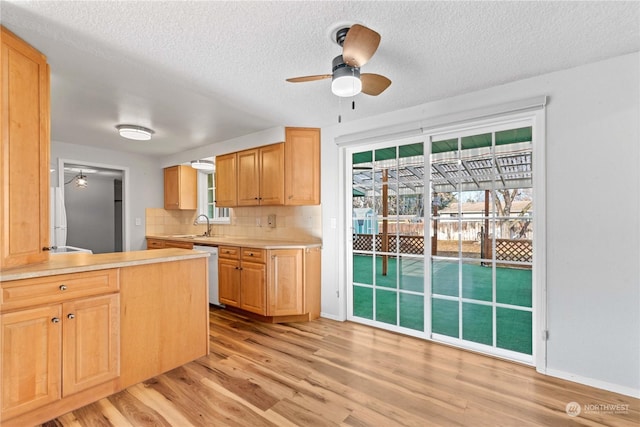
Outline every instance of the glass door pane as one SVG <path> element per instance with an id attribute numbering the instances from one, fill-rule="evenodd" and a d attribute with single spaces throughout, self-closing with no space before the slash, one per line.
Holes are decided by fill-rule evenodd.
<path id="1" fill-rule="evenodd" d="M 394 330 L 408 329 L 423 332 L 425 321 L 424 229 L 424 169 L 423 142 L 407 144 L 392 144 L 351 154 L 352 182 L 352 220 L 353 224 L 351 305 L 350 312 L 354 320 L 363 319 L 372 321 L 381 327 Z"/>
<path id="2" fill-rule="evenodd" d="M 432 334 L 435 339 L 456 339 L 464 347 L 466 343 L 479 344 L 487 352 L 512 351 L 528 355 L 532 355 L 532 231 L 533 223 L 531 126 L 497 131 L 471 132 L 454 137 L 450 136 L 432 140 L 430 157 L 432 210 L 430 221 L 431 248 Z"/>

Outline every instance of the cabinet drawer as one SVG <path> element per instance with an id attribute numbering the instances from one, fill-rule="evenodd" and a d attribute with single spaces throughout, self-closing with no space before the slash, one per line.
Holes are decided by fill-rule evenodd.
<path id="1" fill-rule="evenodd" d="M 147 239 L 147 249 L 160 249 L 165 248 L 165 241 L 163 240 Z"/>
<path id="2" fill-rule="evenodd" d="M 188 242 L 174 241 L 165 241 L 164 247 L 167 248 L 178 248 L 189 249 L 193 249 L 193 243 Z"/>
<path id="3" fill-rule="evenodd" d="M 240 249 L 238 247 L 220 246 L 218 255 L 220 258 L 235 259 L 239 259 Z"/>
<path id="4" fill-rule="evenodd" d="M 262 249 L 250 248 L 242 248 L 242 260 L 255 262 L 264 263 L 266 259 L 266 251 Z"/>
<path id="5" fill-rule="evenodd" d="M 2 284 L 2 296 L 3 302 L 1 308 L 3 312 L 13 309 L 68 300 L 79 297 L 109 293 L 119 290 L 118 270 L 114 269 L 58 275 L 39 278 L 9 281 Z"/>

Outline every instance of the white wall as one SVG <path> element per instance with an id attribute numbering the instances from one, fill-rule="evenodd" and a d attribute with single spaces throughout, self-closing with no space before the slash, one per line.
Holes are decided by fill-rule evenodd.
<path id="1" fill-rule="evenodd" d="M 124 227 L 129 230 L 130 242 L 129 250 L 141 250 L 146 248 L 145 233 L 145 208 L 152 207 L 163 207 L 163 171 L 159 158 L 140 155 L 118 151 L 108 150 L 56 141 L 51 142 L 51 165 L 57 169 L 58 158 L 69 159 L 103 165 L 117 166 L 129 169 L 129 182 L 124 182 L 125 189 L 130 193 L 128 198 L 129 206 L 125 208 L 128 215 L 124 220 Z M 57 185 L 56 173 L 52 173 L 51 180 L 51 185 Z M 135 225 L 136 218 L 140 218 L 140 225 Z"/>
<path id="2" fill-rule="evenodd" d="M 211 157 L 228 153 L 284 141 L 285 137 L 284 127 L 273 128 L 229 140 L 215 143 L 163 157 L 161 163 L 163 168 L 180 164 L 188 163 L 192 160 L 196 160 Z"/>
<path id="3" fill-rule="evenodd" d="M 438 117 L 548 94 L 546 138 L 546 208 L 548 320 L 547 372 L 553 375 L 640 397 L 640 121 L 639 54 L 635 53 L 572 69 L 540 76 L 359 121 L 347 122 L 322 130 L 323 269 L 322 312 L 327 317 L 344 318 L 344 279 L 341 270 L 344 256 L 325 256 L 329 254 L 344 254 L 344 231 L 339 234 L 331 228 L 331 218 L 339 218 L 340 229 L 344 230 L 344 219 L 339 211 L 339 153 L 334 138 L 389 126 L 405 129 L 418 129 Z"/>

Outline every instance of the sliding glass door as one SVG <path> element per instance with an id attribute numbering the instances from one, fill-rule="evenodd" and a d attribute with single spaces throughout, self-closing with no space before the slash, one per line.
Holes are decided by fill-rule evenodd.
<path id="1" fill-rule="evenodd" d="M 348 249 L 348 319 L 395 331 L 448 343 L 525 362 L 532 363 L 534 306 L 532 276 L 534 211 L 533 188 L 533 130 L 530 120 L 430 135 L 423 138 L 382 144 L 348 151 L 350 180 L 351 240 Z"/>

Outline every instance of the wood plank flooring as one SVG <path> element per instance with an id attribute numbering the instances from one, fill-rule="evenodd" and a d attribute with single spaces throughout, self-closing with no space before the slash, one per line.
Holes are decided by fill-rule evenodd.
<path id="1" fill-rule="evenodd" d="M 59 426 L 396 426 L 635 426 L 640 425 L 640 400 L 541 375 L 532 368 L 348 322 L 337 322 L 325 319 L 305 323 L 265 324 L 214 307 L 210 312 L 211 330 L 211 353 L 205 357 L 44 424 L 48 427 Z M 578 402 L 583 410 L 577 417 L 567 416 L 566 407 L 569 402 Z"/>

